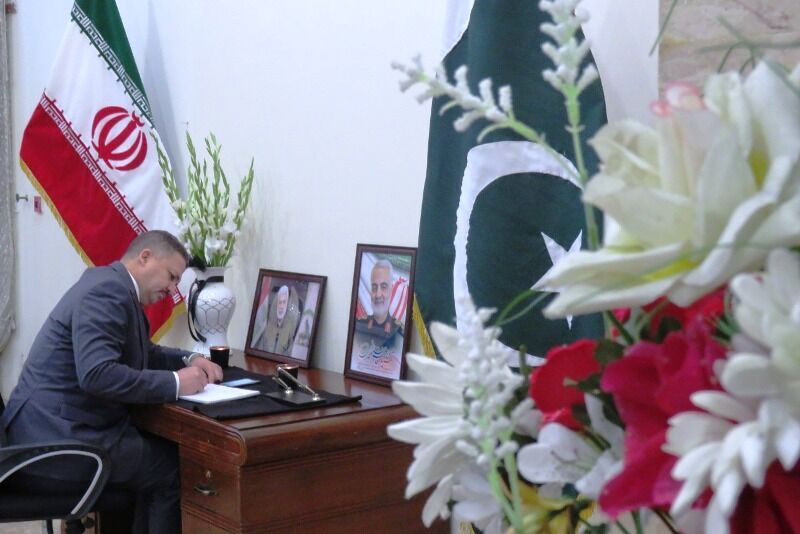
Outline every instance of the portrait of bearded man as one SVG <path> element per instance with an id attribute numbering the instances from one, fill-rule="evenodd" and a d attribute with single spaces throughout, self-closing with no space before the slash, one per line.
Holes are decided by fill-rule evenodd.
<path id="1" fill-rule="evenodd" d="M 297 292 L 293 286 L 282 285 L 272 297 L 264 300 L 258 310 L 254 330 L 252 347 L 275 354 L 290 355 L 301 314 Z"/>
<path id="2" fill-rule="evenodd" d="M 370 372 L 392 377 L 400 371 L 404 331 L 403 323 L 391 315 L 390 308 L 395 281 L 394 268 L 387 259 L 376 260 L 370 272 L 370 280 L 369 291 L 372 313 L 356 320 L 354 336 L 353 351 L 351 358 L 351 369 L 356 370 L 369 369 Z"/>

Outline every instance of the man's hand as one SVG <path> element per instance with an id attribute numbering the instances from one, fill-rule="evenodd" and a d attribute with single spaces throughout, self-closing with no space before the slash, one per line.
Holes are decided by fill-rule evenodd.
<path id="1" fill-rule="evenodd" d="M 221 367 L 217 364 L 204 358 L 196 358 L 191 362 L 190 367 L 197 367 L 203 371 L 206 375 L 209 383 L 221 382 L 223 378 L 223 372 Z"/>
<path id="2" fill-rule="evenodd" d="M 179 396 L 195 394 L 201 392 L 209 381 L 206 372 L 202 369 L 194 365 L 194 360 L 192 366 L 181 369 L 177 371 L 180 383 Z M 198 358 L 199 360 L 203 360 L 202 358 Z"/>

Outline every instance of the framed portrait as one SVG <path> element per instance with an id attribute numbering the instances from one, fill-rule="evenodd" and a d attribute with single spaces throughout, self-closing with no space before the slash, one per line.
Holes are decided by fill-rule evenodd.
<path id="1" fill-rule="evenodd" d="M 296 364 L 302 367 L 309 367 L 319 322 L 319 317 L 325 288 L 326 276 L 321 276 L 262 269 L 259 272 L 245 347 L 246 354 L 282 362 Z"/>
<path id="2" fill-rule="evenodd" d="M 404 378 L 406 371 L 405 354 L 409 345 L 413 297 L 413 289 L 416 254 L 416 248 L 357 244 L 344 374 L 349 377 L 388 385 L 394 380 Z"/>

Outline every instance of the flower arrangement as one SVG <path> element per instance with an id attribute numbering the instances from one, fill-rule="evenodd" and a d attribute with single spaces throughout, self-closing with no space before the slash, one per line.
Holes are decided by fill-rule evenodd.
<path id="1" fill-rule="evenodd" d="M 565 97 L 586 210 L 590 250 L 570 252 L 541 279 L 535 289 L 558 294 L 544 311 L 549 318 L 602 311 L 607 325 L 605 337 L 552 348 L 539 366 L 514 372 L 508 365 L 508 350 L 496 340 L 500 329 L 487 323 L 493 312 L 464 302 L 471 313 L 461 331 L 435 322 L 430 330 L 443 359 L 408 354 L 408 363 L 422 381 L 393 383 L 395 393 L 421 413 L 419 418 L 389 426 L 392 438 L 417 445 L 408 477 L 407 497 L 434 486 L 422 513 L 425 525 L 454 511 L 483 532 L 604 532 L 609 523 L 638 532 L 654 517 L 671 532 L 800 532 L 800 512 L 792 502 L 800 490 L 800 209 L 800 66 L 791 71 L 763 60 L 749 72 L 711 75 L 703 90 L 684 84 L 672 84 L 654 107 L 656 128 L 629 121 L 606 125 L 591 141 L 601 160 L 600 172 L 591 178 L 581 164 L 579 95 L 598 76 L 593 66 L 581 67 L 589 46 L 576 35 L 583 18 L 575 13 L 578 0 L 542 0 L 539 4 L 554 20 L 541 28 L 554 41 L 542 48 L 555 64 L 543 77 Z M 496 100 L 489 80 L 480 83 L 480 95 L 471 94 L 463 71 L 456 71 L 453 85 L 440 69 L 434 77 L 425 73 L 418 58 L 412 66 L 394 65 L 408 76 L 402 86 L 426 85 L 422 98 L 444 95 L 465 111 L 455 126 L 461 130 L 476 120 L 488 120 L 487 129 L 512 128 L 528 140 L 544 144 L 544 137 L 514 118 L 510 88 L 500 88 Z M 608 223 L 601 244 L 591 207 L 601 209 Z"/>
<path id="2" fill-rule="evenodd" d="M 199 161 L 191 136 L 187 131 L 186 141 L 191 161 L 187 169 L 187 197 L 184 201 L 180 195 L 173 170 L 160 144 L 156 141 L 159 163 L 162 173 L 162 179 L 169 199 L 176 213 L 179 235 L 190 255 L 204 266 L 226 266 L 230 259 L 249 202 L 254 175 L 252 159 L 248 173 L 242 178 L 235 203 L 231 201 L 230 186 L 220 160 L 221 147 L 212 132 L 205 140 L 206 151 L 211 160 L 211 176 L 209 176 L 209 163 L 204 159 Z"/>

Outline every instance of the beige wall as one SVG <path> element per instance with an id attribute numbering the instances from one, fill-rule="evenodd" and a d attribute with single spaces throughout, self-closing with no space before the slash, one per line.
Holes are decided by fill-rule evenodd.
<path id="1" fill-rule="evenodd" d="M 720 16 L 754 42 L 783 43 L 800 40 L 800 0 L 679 0 L 660 46 L 659 84 L 675 80 L 688 80 L 701 84 L 708 74 L 717 70 L 725 52 L 699 53 L 702 48 L 734 42 L 734 38 L 719 21 Z M 781 61 L 786 65 L 794 65 L 800 62 L 800 47 L 785 51 L 770 51 L 769 56 Z M 726 70 L 738 69 L 748 56 L 744 51 L 736 51 L 726 63 Z M 665 16 L 672 0 L 660 0 L 662 21 Z"/>

